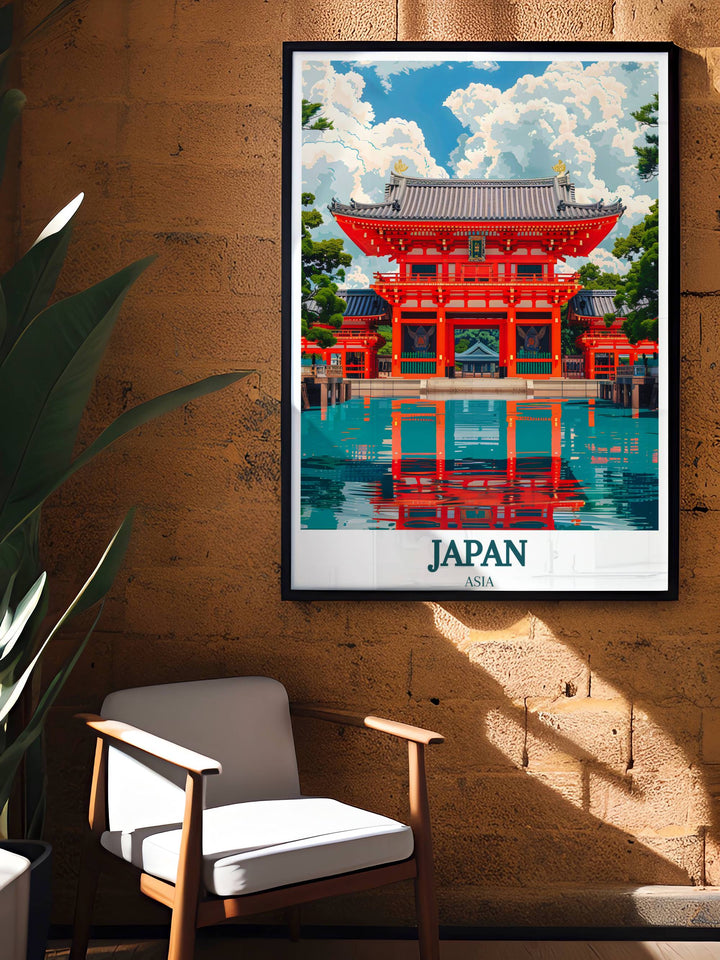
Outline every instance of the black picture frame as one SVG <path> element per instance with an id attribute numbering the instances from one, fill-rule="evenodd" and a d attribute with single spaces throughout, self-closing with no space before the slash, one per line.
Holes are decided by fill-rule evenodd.
<path id="1" fill-rule="evenodd" d="M 281 587 L 283 600 L 475 600 L 487 602 L 494 600 L 674 600 L 678 599 L 679 559 L 679 329 L 680 307 L 679 282 L 678 81 L 678 50 L 671 43 L 355 43 L 333 42 L 311 43 L 287 42 L 283 51 L 282 291 L 282 554 Z M 303 530 L 300 526 L 300 441 L 296 428 L 302 415 L 299 409 L 298 305 L 299 275 L 298 175 L 299 59 L 367 58 L 392 56 L 399 63 L 430 54 L 440 62 L 445 55 L 472 55 L 488 62 L 494 56 L 558 57 L 582 64 L 598 57 L 637 58 L 657 57 L 661 120 L 661 167 L 662 189 L 660 245 L 666 268 L 659 282 L 666 320 L 658 336 L 661 360 L 659 366 L 662 426 L 659 431 L 658 489 L 664 491 L 657 526 L 662 529 L 663 583 L 625 589 L 625 583 L 594 588 L 581 579 L 569 589 L 534 588 L 532 576 L 527 578 L 516 588 L 464 588 L 458 576 L 458 586 L 417 584 L 413 576 L 388 588 L 371 576 L 354 584 L 346 577 L 339 585 L 322 572 L 331 568 L 332 558 L 326 561 L 314 579 L 306 576 L 316 550 L 313 542 L 303 554 Z M 336 561 L 347 565 L 357 542 L 345 535 L 338 535 Z M 383 553 L 383 537 L 393 537 L 393 529 L 373 531 L 374 550 Z M 474 530 L 459 528 L 457 538 L 467 542 Z M 513 537 L 523 531 L 513 527 Z"/>

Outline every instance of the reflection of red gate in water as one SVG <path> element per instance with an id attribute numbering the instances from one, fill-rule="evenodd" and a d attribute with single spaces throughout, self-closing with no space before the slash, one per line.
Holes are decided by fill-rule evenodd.
<path id="1" fill-rule="evenodd" d="M 580 485 L 574 477 L 562 477 L 561 433 L 562 401 L 507 401 L 507 458 L 497 462 L 497 468 L 459 469 L 446 459 L 446 413 L 444 400 L 409 404 L 402 400 L 394 400 L 392 406 L 392 498 L 386 496 L 387 491 L 377 490 L 373 502 L 384 520 L 390 507 L 398 529 L 554 529 L 556 510 L 577 512 L 584 504 Z M 551 424 L 550 446 L 539 454 L 528 456 L 517 450 L 517 425 L 529 422 Z M 402 426 L 414 422 L 434 423 L 434 448 L 402 456 Z M 579 515 L 572 522 L 579 523 Z"/>

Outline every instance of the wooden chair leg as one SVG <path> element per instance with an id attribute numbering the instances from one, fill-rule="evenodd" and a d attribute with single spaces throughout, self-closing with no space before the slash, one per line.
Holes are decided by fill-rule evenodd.
<path id="1" fill-rule="evenodd" d="M 187 906 L 177 902 L 172 911 L 168 960 L 193 960 L 195 946 L 196 926 L 196 907 L 190 911 L 192 915 L 188 916 Z"/>
<path id="2" fill-rule="evenodd" d="M 69 960 L 85 960 L 87 953 L 91 921 L 98 879 L 101 866 L 102 850 L 97 840 L 93 835 L 89 834 L 84 842 L 77 890 L 73 930 L 73 938 L 69 956 Z"/>
<path id="3" fill-rule="evenodd" d="M 415 886 L 420 960 L 439 960 L 439 932 L 437 903 L 435 893 L 430 823 L 424 759 L 424 746 L 410 741 L 408 745 L 409 759 L 409 779 L 411 823 L 414 835 L 417 872 Z"/>
<path id="4" fill-rule="evenodd" d="M 203 786 L 202 776 L 188 771 L 185 792 L 186 800 L 176 886 L 172 914 L 168 960 L 192 960 L 194 953 L 201 872 L 202 852 L 202 832 Z"/>
<path id="5" fill-rule="evenodd" d="M 415 887 L 420 960 L 439 960 L 439 937 L 438 914 L 432 872 L 428 878 L 425 871 L 419 871 L 415 883 Z"/>

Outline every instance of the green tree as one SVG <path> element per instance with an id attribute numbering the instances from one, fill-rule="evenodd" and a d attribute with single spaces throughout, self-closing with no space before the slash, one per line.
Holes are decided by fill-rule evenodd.
<path id="1" fill-rule="evenodd" d="M 343 299 L 337 296 L 338 283 L 345 280 L 345 267 L 351 264 L 351 255 L 343 251 L 343 239 L 314 240 L 311 232 L 324 222 L 320 211 L 314 208 L 303 210 L 301 216 L 302 229 L 301 256 L 302 265 L 301 322 L 302 335 L 322 348 L 332 347 L 337 341 L 327 326 L 337 328 L 341 326 L 346 303 Z M 320 115 L 322 103 L 313 103 L 303 98 L 302 103 L 302 130 L 319 130 L 334 129 L 332 121 Z M 303 207 L 312 207 L 316 197 L 311 193 L 303 193 L 301 199 Z"/>
<path id="2" fill-rule="evenodd" d="M 304 99 L 302 101 L 302 128 L 308 130 L 319 130 L 334 129 L 332 121 L 327 120 L 327 118 L 318 115 L 322 107 L 322 103 L 312 103 Z"/>
<path id="3" fill-rule="evenodd" d="M 620 237 L 615 241 L 613 252 L 615 256 L 630 262 L 630 268 L 619 285 L 614 304 L 619 308 L 625 306 L 628 310 L 628 315 L 623 323 L 623 330 L 632 344 L 644 339 L 658 340 L 658 263 L 659 251 L 658 204 L 656 200 L 642 222 L 633 226 L 626 237 Z M 637 164 L 639 176 L 646 181 L 657 176 L 659 155 L 659 133 L 647 131 L 645 135 L 645 146 L 634 148 L 638 158 Z M 659 99 L 657 93 L 650 102 L 631 114 L 641 125 L 657 130 Z M 605 322 L 611 322 L 615 315 L 608 314 Z"/>
<path id="4" fill-rule="evenodd" d="M 384 341 L 383 345 L 378 348 L 378 356 L 387 356 L 392 354 L 392 329 L 390 325 L 379 325 L 377 329 L 378 332 L 382 337 Z"/>
<path id="5" fill-rule="evenodd" d="M 584 289 L 608 290 L 612 290 L 616 289 L 623 279 L 621 275 L 602 270 L 595 263 L 589 262 L 581 267 L 578 272 Z"/>
<path id="6" fill-rule="evenodd" d="M 302 273 L 301 296 L 301 320 L 302 334 L 309 340 L 317 343 L 322 348 L 331 347 L 337 342 L 331 331 L 324 328 L 328 326 L 338 329 L 341 325 L 347 302 L 337 295 L 338 283 L 345 280 L 345 268 L 351 264 L 351 255 L 343 250 L 343 240 L 338 238 L 319 240 L 313 238 L 312 231 L 323 223 L 322 215 L 313 206 L 316 197 L 310 193 L 303 193 L 301 198 L 303 206 L 310 209 L 303 210 L 301 216 L 302 229 L 301 250 Z"/>
<path id="7" fill-rule="evenodd" d="M 656 200 L 642 222 L 633 226 L 627 236 L 618 238 L 615 242 L 613 253 L 616 257 L 630 261 L 630 269 L 618 287 L 615 304 L 619 308 L 625 306 L 629 312 L 623 324 L 623 330 L 631 344 L 643 339 L 658 340 L 658 269 L 659 247 L 658 204 Z"/>
<path id="8" fill-rule="evenodd" d="M 647 130 L 645 134 L 645 145 L 640 147 L 633 147 L 638 158 L 638 173 L 642 180 L 651 180 L 657 175 L 659 154 L 659 140 L 658 133 Z M 642 106 L 639 110 L 632 112 L 633 118 L 643 126 L 657 130 L 658 124 L 658 117 L 659 97 L 656 93 L 651 102 Z"/>
<path id="9" fill-rule="evenodd" d="M 583 289 L 610 290 L 617 290 L 622 280 L 622 276 L 602 270 L 596 263 L 589 262 L 582 265 L 578 271 L 579 276 Z M 576 322 L 570 325 L 568 321 L 568 305 L 564 304 L 561 311 L 561 351 L 563 356 L 571 356 L 580 354 L 576 344 L 577 338 L 587 329 L 587 325 Z M 606 322 L 609 327 L 615 318 L 613 313 L 609 322 L 606 317 Z"/>

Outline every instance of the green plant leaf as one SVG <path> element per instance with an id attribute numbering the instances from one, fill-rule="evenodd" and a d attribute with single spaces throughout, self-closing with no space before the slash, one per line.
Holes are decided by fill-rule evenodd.
<path id="1" fill-rule="evenodd" d="M 69 618 L 88 609 L 104 598 L 111 586 L 122 562 L 129 540 L 135 510 L 130 510 L 111 540 L 94 570 L 80 591 L 52 629 L 29 664 L 18 679 L 0 689 L 0 724 L 5 721 L 10 711 L 17 702 L 35 667 L 49 643 Z"/>
<path id="2" fill-rule="evenodd" d="M 7 308 L 4 294 L 0 285 L 0 362 L 6 354 L 9 348 Z"/>
<path id="3" fill-rule="evenodd" d="M 102 614 L 103 604 L 84 638 L 75 653 L 66 663 L 51 681 L 26 727 L 0 754 L 0 810 L 4 807 L 10 796 L 15 775 L 25 753 L 36 739 L 42 733 L 45 717 L 85 648 Z"/>
<path id="4" fill-rule="evenodd" d="M 177 389 L 137 405 L 119 416 L 63 471 L 46 479 L 44 487 L 39 486 L 27 495 L 8 502 L 0 515 L 0 542 L 10 536 L 43 502 L 52 493 L 80 468 L 121 437 L 152 420 L 199 397 L 223 388 L 249 375 L 255 371 L 246 370 L 225 374 L 215 375 Z"/>
<path id="5" fill-rule="evenodd" d="M 12 621 L 12 614 L 9 608 L 13 588 L 18 571 L 16 570 L 11 574 L 7 583 L 6 588 L 0 603 L 0 643 L 1 643 L 7 631 L 8 626 Z"/>
<path id="6" fill-rule="evenodd" d="M 22 46 L 29 39 L 51 24 L 62 15 L 68 7 L 77 5 L 77 0 L 60 0 L 60 2 L 51 10 L 34 26 L 25 35 L 20 42 L 19 46 Z"/>
<path id="7" fill-rule="evenodd" d="M 8 143 L 12 127 L 20 115 L 26 101 L 26 96 L 18 89 L 7 89 L 0 97 L 0 181 L 3 177 L 5 169 Z"/>
<path id="8" fill-rule="evenodd" d="M 14 4 L 11 2 L 0 7 L 0 52 L 7 53 L 11 47 L 13 31 L 14 11 Z"/>
<path id="9" fill-rule="evenodd" d="M 34 317 L 15 343 L 0 367 L 0 410 L 14 410 L 0 434 L 0 503 L 12 495 L 14 500 L 44 486 L 68 466 L 82 415 L 111 332 L 126 293 L 153 258 L 147 258 L 135 263 L 84 291 L 52 305 Z"/>
<path id="10" fill-rule="evenodd" d="M 17 642 L 28 621 L 38 605 L 48 576 L 43 572 L 17 606 L 12 616 L 6 632 L 0 636 L 0 661 L 8 656 Z M 2 703 L 3 689 L 0 693 L 0 704 Z M 0 708 L 0 722 L 2 718 L 2 712 Z"/>
<path id="11" fill-rule="evenodd" d="M 46 811 L 47 791 L 47 781 L 44 737 L 40 735 L 34 739 L 25 752 L 25 775 L 26 839 L 37 840 L 42 839 Z"/>
<path id="12" fill-rule="evenodd" d="M 22 642 L 14 644 L 7 654 L 0 657 L 0 687 L 4 688 L 14 683 L 18 674 L 30 660 L 36 647 L 36 637 L 47 613 L 49 602 L 49 590 L 46 582 L 37 605 L 31 615 L 22 633 Z"/>
<path id="13" fill-rule="evenodd" d="M 7 330 L 0 351 L 0 362 L 4 359 L 18 338 L 33 318 L 46 307 L 54 288 L 65 258 L 73 227 L 73 217 L 84 195 L 80 194 L 57 215 L 25 254 L 0 280 L 0 284 L 4 297 Z"/>

